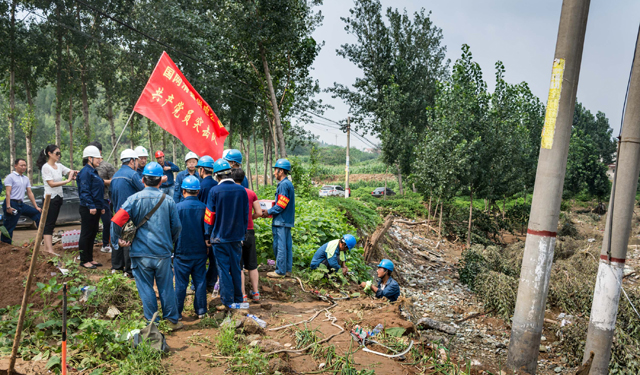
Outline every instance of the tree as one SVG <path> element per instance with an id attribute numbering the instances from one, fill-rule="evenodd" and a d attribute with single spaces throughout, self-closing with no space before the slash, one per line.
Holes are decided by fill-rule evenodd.
<path id="1" fill-rule="evenodd" d="M 447 79 L 449 61 L 445 59 L 446 48 L 441 45 L 443 31 L 435 26 L 424 10 L 414 13 L 412 19 L 406 12 L 402 13 L 389 7 L 386 12 L 386 23 L 382 15 L 382 6 L 378 0 L 356 0 L 354 8 L 350 9 L 351 16 L 341 19 L 346 23 L 345 30 L 357 38 L 356 44 L 343 44 L 337 54 L 348 59 L 363 70 L 363 78 L 357 78 L 352 89 L 336 82 L 330 90 L 336 97 L 340 97 L 349 104 L 355 129 L 377 135 L 381 141 L 384 161 L 389 165 L 395 165 L 405 174 L 411 173 L 418 143 L 422 140 L 431 120 L 425 108 L 434 106 L 438 83 Z"/>
<path id="2" fill-rule="evenodd" d="M 595 116 L 579 102 L 575 106 L 573 121 L 573 128 L 579 129 L 584 133 L 589 135 L 596 148 L 598 157 L 605 165 L 610 164 L 614 161 L 616 150 L 616 142 L 612 136 L 612 129 L 610 128 L 608 120 L 603 112 L 598 111 Z"/>
<path id="3" fill-rule="evenodd" d="M 593 139 L 591 134 L 586 133 L 584 130 L 574 127 L 572 131 L 564 185 L 564 190 L 572 194 L 577 194 L 584 191 L 601 201 L 610 191 L 610 184 L 606 174 L 607 170 L 607 166 L 603 163 L 599 155 L 599 151 L 601 144 Z"/>

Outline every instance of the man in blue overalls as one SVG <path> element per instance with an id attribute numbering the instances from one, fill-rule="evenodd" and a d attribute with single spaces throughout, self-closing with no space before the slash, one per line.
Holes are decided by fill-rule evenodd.
<path id="1" fill-rule="evenodd" d="M 200 189 L 197 198 L 206 205 L 208 196 L 210 189 L 219 183 L 213 178 L 213 169 L 214 161 L 209 155 L 204 155 L 199 160 L 197 165 L 198 169 L 198 172 L 202 179 L 200 185 Z M 218 273 L 214 254 L 212 249 L 209 247 L 208 255 L 209 263 L 206 274 L 207 286 L 207 292 L 213 292 L 216 283 L 218 279 Z M 196 290 L 195 289 L 192 284 L 192 290 Z"/>
<path id="2" fill-rule="evenodd" d="M 356 244 L 356 238 L 350 234 L 346 234 L 341 239 L 337 239 L 324 244 L 315 253 L 311 262 L 310 267 L 313 270 L 317 269 L 320 264 L 324 264 L 329 270 L 329 274 L 335 272 L 341 269 L 343 274 L 346 275 L 348 271 L 346 264 L 346 255 Z"/>
<path id="3" fill-rule="evenodd" d="M 174 172 L 179 172 L 179 167 L 173 163 L 165 160 L 165 154 L 160 150 L 155 152 L 155 157 L 157 162 L 163 169 L 163 173 L 166 178 L 167 179 L 163 179 L 160 189 L 161 191 L 171 197 L 173 197 L 174 189 Z"/>
<path id="4" fill-rule="evenodd" d="M 234 309 L 243 308 L 243 296 L 241 286 L 241 273 L 242 241 L 244 241 L 248 225 L 249 206 L 247 193 L 244 187 L 236 184 L 231 177 L 231 167 L 225 159 L 219 159 L 214 164 L 213 170 L 219 183 L 210 190 L 204 219 L 206 235 L 209 236 L 216 260 L 219 275 L 220 295 L 223 305 L 217 308 L 221 310 L 228 308 Z"/>
<path id="5" fill-rule="evenodd" d="M 231 149 L 223 151 L 223 158 L 228 161 L 232 168 L 233 169 L 238 168 L 242 168 L 243 157 L 241 152 L 236 149 Z M 248 189 L 249 187 L 249 183 L 247 177 L 245 177 L 240 185 Z"/>
<path id="6" fill-rule="evenodd" d="M 194 310 L 200 320 L 207 311 L 206 270 L 206 263 L 208 250 L 205 237 L 204 220 L 206 205 L 198 200 L 197 196 L 200 189 L 200 181 L 194 176 L 188 176 L 181 182 L 181 189 L 184 199 L 176 205 L 179 217 L 183 228 L 178 239 L 175 250 L 173 263 L 174 267 L 176 295 L 179 315 L 182 317 L 187 288 L 190 275 L 195 287 Z"/>
<path id="7" fill-rule="evenodd" d="M 361 283 L 361 287 L 366 291 L 371 290 L 375 293 L 375 298 L 381 298 L 386 297 L 391 302 L 396 302 L 400 294 L 400 289 L 397 281 L 392 278 L 391 275 L 394 270 L 394 265 L 392 261 L 387 259 L 382 259 L 378 265 L 377 274 L 378 278 L 380 278 L 377 287 L 373 285 L 371 281 Z"/>
<path id="8" fill-rule="evenodd" d="M 280 159 L 276 161 L 274 168 L 274 177 L 279 181 L 275 195 L 275 205 L 271 208 L 263 212 L 263 218 L 272 215 L 273 250 L 276 261 L 276 268 L 275 272 L 269 272 L 267 276 L 273 278 L 282 278 L 292 271 L 292 244 L 291 229 L 294 225 L 295 217 L 295 193 L 293 185 L 287 177 L 291 169 L 291 163 L 285 159 Z"/>
<path id="9" fill-rule="evenodd" d="M 178 173 L 175 180 L 173 198 L 176 204 L 183 200 L 182 187 L 181 189 L 182 181 L 188 176 L 195 176 L 200 183 L 201 179 L 196 167 L 199 159 L 197 155 L 192 152 L 188 152 L 185 156 L 185 161 L 186 169 Z"/>

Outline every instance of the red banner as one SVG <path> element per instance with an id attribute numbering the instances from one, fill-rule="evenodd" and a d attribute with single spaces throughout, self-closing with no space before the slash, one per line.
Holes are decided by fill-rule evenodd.
<path id="1" fill-rule="evenodd" d="M 148 118 L 176 137 L 190 150 L 200 156 L 209 155 L 215 160 L 221 158 L 225 140 L 229 133 L 212 109 L 189 83 L 165 51 L 161 56 L 133 110 Z"/>

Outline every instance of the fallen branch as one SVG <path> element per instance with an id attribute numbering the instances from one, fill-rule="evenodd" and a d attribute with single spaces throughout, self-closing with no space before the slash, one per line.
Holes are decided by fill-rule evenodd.
<path id="1" fill-rule="evenodd" d="M 342 330 L 340 332 L 332 335 L 327 338 L 320 341 L 316 343 L 313 343 L 301 349 L 294 350 L 286 349 L 279 350 L 268 353 L 267 352 L 267 356 L 269 356 L 280 353 L 300 353 L 304 352 L 314 346 L 322 344 L 329 341 L 334 337 L 339 335 L 345 332 L 344 328 L 334 323 L 338 319 L 330 314 L 327 307 L 325 314 L 327 318 L 325 321 L 331 321 L 332 325 Z M 331 307 L 334 307 L 338 304 L 336 304 Z"/>
<path id="2" fill-rule="evenodd" d="M 450 325 L 428 318 L 421 318 L 416 324 L 416 326 L 424 326 L 428 328 L 434 329 L 453 335 L 456 333 L 456 329 Z"/>
<path id="3" fill-rule="evenodd" d="M 363 258 L 364 258 L 365 262 L 369 261 L 374 249 L 377 245 L 378 242 L 387 231 L 394 222 L 394 217 L 390 214 L 386 217 L 382 226 L 377 229 L 369 239 L 365 242 Z"/>
<path id="4" fill-rule="evenodd" d="M 470 315 L 465 318 L 455 321 L 455 324 L 459 324 L 466 321 L 480 316 L 485 315 L 492 313 L 496 309 L 492 309 L 487 312 L 480 312 L 473 314 Z"/>
<path id="5" fill-rule="evenodd" d="M 394 221 L 397 223 L 401 223 L 407 225 L 426 225 L 429 229 L 433 230 L 436 234 L 440 235 L 440 232 L 436 229 L 429 225 L 429 221 L 426 220 L 418 222 L 412 222 L 398 219 Z"/>

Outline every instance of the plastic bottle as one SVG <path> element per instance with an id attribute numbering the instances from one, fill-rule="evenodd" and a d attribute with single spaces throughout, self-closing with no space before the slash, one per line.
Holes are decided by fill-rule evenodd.
<path id="1" fill-rule="evenodd" d="M 262 328 L 266 328 L 267 324 L 265 321 L 252 314 L 247 314 L 247 318 L 248 317 L 252 319 Z"/>
<path id="2" fill-rule="evenodd" d="M 370 332 L 370 336 L 374 336 L 380 333 L 383 329 L 384 328 L 382 324 L 379 324 Z"/>
<path id="3" fill-rule="evenodd" d="M 232 309 L 249 309 L 250 306 L 249 303 L 234 303 L 229 306 Z"/>

